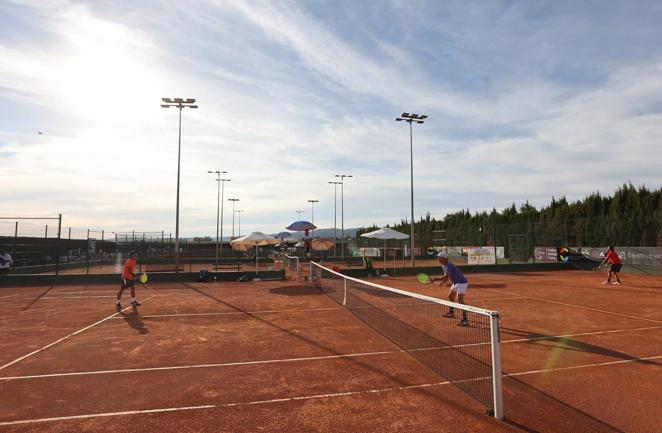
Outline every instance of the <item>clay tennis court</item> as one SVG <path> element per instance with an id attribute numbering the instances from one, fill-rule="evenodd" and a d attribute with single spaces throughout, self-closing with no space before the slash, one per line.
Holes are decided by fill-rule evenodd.
<path id="1" fill-rule="evenodd" d="M 277 431 L 382 432 L 658 432 L 662 411 L 659 398 L 662 381 L 662 277 L 623 275 L 624 287 L 600 285 L 603 275 L 581 271 L 470 274 L 469 304 L 500 311 L 504 390 L 505 422 L 489 417 L 480 403 L 432 372 L 310 284 L 292 280 L 244 283 L 167 283 L 138 288 L 142 307 L 114 311 L 115 285 L 0 288 L 0 396 L 0 431 L 17 432 L 37 431 L 60 432 L 85 431 L 234 432 Z M 446 292 L 436 286 L 417 284 L 412 276 L 369 280 L 397 288 L 442 297 Z"/>

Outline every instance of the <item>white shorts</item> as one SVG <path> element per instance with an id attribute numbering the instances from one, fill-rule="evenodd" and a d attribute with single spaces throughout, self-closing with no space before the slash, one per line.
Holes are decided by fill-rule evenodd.
<path id="1" fill-rule="evenodd" d="M 465 294 L 467 290 L 468 286 L 468 283 L 455 283 L 451 286 L 450 290 L 455 292 L 459 294 Z"/>

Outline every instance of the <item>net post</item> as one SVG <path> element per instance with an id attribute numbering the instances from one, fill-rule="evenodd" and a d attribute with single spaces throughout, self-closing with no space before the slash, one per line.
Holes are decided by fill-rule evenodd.
<path id="1" fill-rule="evenodd" d="M 493 405 L 494 416 L 496 419 L 503 420 L 504 416 L 503 404 L 502 381 L 502 372 L 501 363 L 500 344 L 499 321 L 499 317 L 498 313 L 493 313 L 490 317 L 491 343 L 492 364 L 493 386 Z"/>
<path id="2" fill-rule="evenodd" d="M 347 294 L 347 279 L 345 278 L 343 278 L 343 300 L 342 305 L 345 306 L 346 306 Z"/>

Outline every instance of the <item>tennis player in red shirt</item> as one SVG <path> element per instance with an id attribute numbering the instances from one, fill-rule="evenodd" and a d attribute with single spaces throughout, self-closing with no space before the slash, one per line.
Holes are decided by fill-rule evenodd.
<path id="1" fill-rule="evenodd" d="M 602 283 L 604 285 L 611 284 L 620 285 L 622 284 L 619 277 L 618 272 L 620 272 L 622 265 L 621 261 L 618 255 L 615 251 L 614 246 L 609 246 L 607 254 L 605 258 L 600 265 L 601 268 L 607 262 L 610 266 L 608 272 L 607 280 Z M 611 278 L 613 274 L 616 278 L 616 282 L 611 283 Z"/>
<path id="2" fill-rule="evenodd" d="M 135 298 L 135 281 L 138 277 L 135 275 L 136 259 L 136 255 L 135 251 L 131 251 L 128 258 L 124 264 L 122 274 L 120 290 L 117 295 L 117 299 L 116 306 L 120 311 L 122 308 L 120 300 L 123 292 L 126 288 L 130 287 L 131 291 L 131 306 L 136 307 L 141 305 Z"/>

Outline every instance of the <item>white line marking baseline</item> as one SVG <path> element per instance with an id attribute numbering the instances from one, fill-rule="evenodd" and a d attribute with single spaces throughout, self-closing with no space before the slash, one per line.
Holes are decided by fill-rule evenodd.
<path id="1" fill-rule="evenodd" d="M 41 352 L 71 337 L 81 333 L 113 317 L 119 313 L 119 311 L 109 316 L 94 323 L 76 331 L 65 336 L 41 348 L 29 353 L 10 362 L 0 367 L 0 371 L 31 356 Z M 153 295 L 145 299 L 146 301 L 157 295 Z M 133 307 L 128 307 L 122 310 L 122 312 Z"/>
<path id="2" fill-rule="evenodd" d="M 325 360 L 347 358 L 352 358 L 387 355 L 401 353 L 415 352 L 437 350 L 444 350 L 465 347 L 485 345 L 491 344 L 486 342 L 451 346 L 445 346 L 413 349 L 407 350 L 394 350 L 320 356 L 274 359 L 250 361 L 242 361 L 223 363 L 216 363 L 176 366 L 154 367 L 127 369 L 104 370 L 77 372 L 57 373 L 33 375 L 0 377 L 0 381 L 8 381 L 60 377 L 82 376 L 108 374 L 178 370 L 240 366 L 281 363 Z M 558 339 L 575 336 L 594 335 L 623 332 L 662 329 L 662 326 L 589 332 L 587 333 L 571 334 L 506 340 L 502 340 L 501 343 L 516 343 L 549 339 Z"/>
<path id="3" fill-rule="evenodd" d="M 241 406 L 258 405 L 317 399 L 346 397 L 348 396 L 374 394 L 388 392 L 418 389 L 450 384 L 452 382 L 444 381 L 439 382 L 414 385 L 342 392 L 302 396 L 289 397 L 243 402 L 236 402 L 213 405 L 190 406 L 139 410 L 119 412 L 113 412 L 77 415 L 57 417 L 31 419 L 0 422 L 0 426 L 27 424 L 95 418 L 157 413 L 211 409 Z M 558 371 L 614 365 L 642 361 L 661 359 L 662 355 L 650 357 L 584 365 L 541 370 L 535 370 L 517 373 L 505 374 L 504 377 L 518 376 Z"/>

